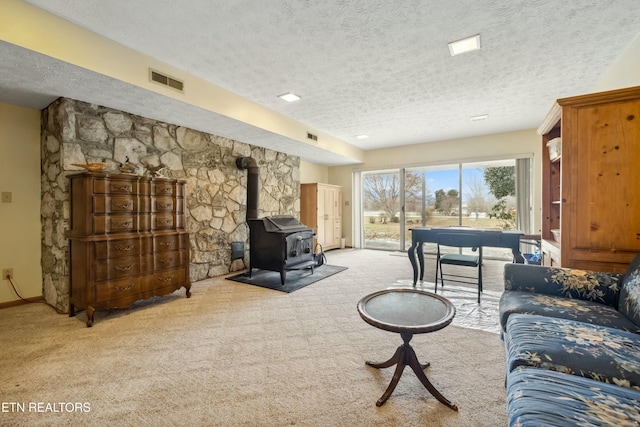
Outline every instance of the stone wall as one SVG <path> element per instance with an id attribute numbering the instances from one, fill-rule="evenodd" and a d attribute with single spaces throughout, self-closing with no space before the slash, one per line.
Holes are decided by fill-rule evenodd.
<path id="1" fill-rule="evenodd" d="M 246 224 L 246 196 L 247 170 L 237 170 L 235 159 L 241 156 L 253 156 L 260 168 L 260 216 L 283 214 L 299 215 L 299 158 L 225 138 L 99 106 L 69 99 L 61 98 L 42 111 L 41 157 L 42 161 L 42 249 L 43 291 L 46 301 L 63 312 L 69 312 L 69 242 L 65 234 L 69 230 L 70 206 L 67 175 L 81 171 L 75 164 L 98 162 L 107 163 L 107 173 L 118 173 L 120 165 L 127 161 L 138 166 L 137 174 L 149 173 L 145 166 L 152 168 L 163 164 L 169 177 L 187 180 L 187 225 L 190 236 L 190 273 L 192 282 L 243 269 L 248 262 L 248 228 Z M 235 241 L 246 242 L 246 259 L 231 261 L 231 243 Z"/>

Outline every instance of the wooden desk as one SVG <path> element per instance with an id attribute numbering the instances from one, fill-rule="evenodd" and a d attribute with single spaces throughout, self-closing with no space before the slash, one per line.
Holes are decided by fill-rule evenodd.
<path id="1" fill-rule="evenodd" d="M 524 258 L 520 251 L 520 238 L 525 234 L 519 231 L 462 227 L 417 227 L 410 229 L 412 233 L 412 244 L 408 251 L 409 259 L 413 268 L 413 285 L 415 286 L 419 277 L 423 281 L 424 273 L 424 258 L 422 247 L 424 242 L 437 243 L 437 234 L 444 233 L 470 233 L 480 235 L 483 247 L 490 247 L 507 248 L 512 250 L 514 263 L 524 263 Z"/>

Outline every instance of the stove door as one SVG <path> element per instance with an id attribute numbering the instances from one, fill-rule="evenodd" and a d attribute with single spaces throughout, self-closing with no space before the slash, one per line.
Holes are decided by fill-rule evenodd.
<path id="1" fill-rule="evenodd" d="M 286 237 L 286 247 L 287 258 L 284 264 L 288 267 L 291 267 L 297 264 L 313 260 L 313 233 L 309 231 L 302 232 L 292 233 Z"/>

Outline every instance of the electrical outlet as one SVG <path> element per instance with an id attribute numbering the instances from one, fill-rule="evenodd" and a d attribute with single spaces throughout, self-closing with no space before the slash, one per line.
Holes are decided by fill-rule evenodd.
<path id="1" fill-rule="evenodd" d="M 12 280 L 14 278 L 13 271 L 12 267 L 7 269 L 2 269 L 2 279 L 4 280 L 8 280 L 9 276 Z"/>
<path id="2" fill-rule="evenodd" d="M 12 203 L 12 193 L 10 192 L 1 192 L 1 202 L 4 203 Z"/>

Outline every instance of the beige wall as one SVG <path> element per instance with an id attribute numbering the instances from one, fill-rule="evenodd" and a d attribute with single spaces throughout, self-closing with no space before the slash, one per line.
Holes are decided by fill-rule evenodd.
<path id="1" fill-rule="evenodd" d="M 631 43 L 619 58 L 603 76 L 594 89 L 594 92 L 597 92 L 636 86 L 640 85 L 640 33 Z"/>
<path id="2" fill-rule="evenodd" d="M 347 241 L 347 246 L 353 246 L 353 202 L 352 181 L 354 172 L 358 171 L 440 164 L 455 162 L 475 161 L 487 159 L 500 159 L 533 154 L 533 207 L 532 216 L 535 230 L 539 230 L 541 222 L 541 209 L 540 205 L 541 195 L 541 139 L 537 134 L 535 129 L 459 139 L 369 151 L 365 152 L 365 162 L 360 165 L 335 167 L 329 168 L 329 183 L 343 186 L 344 197 L 343 222 L 343 236 Z"/>
<path id="3" fill-rule="evenodd" d="M 301 160 L 300 167 L 300 183 L 328 183 L 329 169 L 327 166 L 312 163 Z"/>
<path id="4" fill-rule="evenodd" d="M 14 283 L 23 297 L 28 298 L 42 295 L 41 252 L 40 197 L 40 111 L 0 103 L 0 192 L 12 192 L 12 203 L 0 203 L 0 269 L 13 268 L 15 278 Z M 8 280 L 0 280 L 0 303 L 18 300 Z"/>

